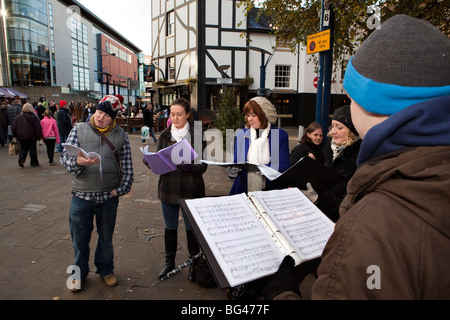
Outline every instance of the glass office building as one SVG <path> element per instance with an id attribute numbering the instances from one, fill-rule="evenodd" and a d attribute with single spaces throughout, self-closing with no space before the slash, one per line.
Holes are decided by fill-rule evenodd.
<path id="1" fill-rule="evenodd" d="M 34 86 L 51 85 L 50 68 L 49 35 L 47 8 L 47 0 L 3 0 L 6 14 L 4 21 L 6 25 L 6 42 L 10 69 L 11 83 L 14 86 Z"/>

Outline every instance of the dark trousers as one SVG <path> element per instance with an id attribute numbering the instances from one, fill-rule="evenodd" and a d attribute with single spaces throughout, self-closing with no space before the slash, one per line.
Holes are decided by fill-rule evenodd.
<path id="1" fill-rule="evenodd" d="M 29 141 L 25 141 L 21 140 L 20 139 L 21 149 L 19 156 L 19 162 L 25 163 L 28 153 L 29 151 L 30 155 L 30 165 L 33 166 L 38 166 L 39 162 L 37 156 L 37 151 L 36 140 Z"/>
<path id="2" fill-rule="evenodd" d="M 54 153 L 55 149 L 56 139 L 44 139 L 44 142 L 46 146 L 47 150 L 47 154 L 49 161 L 50 164 L 53 163 Z"/>

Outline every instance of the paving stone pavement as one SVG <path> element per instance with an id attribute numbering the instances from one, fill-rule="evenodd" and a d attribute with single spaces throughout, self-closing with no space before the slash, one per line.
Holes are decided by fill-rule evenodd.
<path id="1" fill-rule="evenodd" d="M 69 229 L 68 215 L 71 198 L 70 189 L 71 176 L 59 162 L 59 153 L 55 154 L 56 166 L 48 166 L 45 143 L 38 145 L 39 167 L 29 167 L 29 156 L 23 169 L 18 166 L 17 157 L 8 156 L 7 145 L 0 148 L 0 300 L 186 300 L 220 300 L 227 299 L 225 290 L 217 288 L 205 289 L 187 279 L 187 268 L 165 281 L 154 285 L 157 276 L 164 264 L 164 254 L 163 235 L 164 225 L 157 193 L 158 176 L 155 175 L 142 164 L 142 155 L 138 147 L 142 146 L 140 133 L 129 134 L 132 149 L 135 178 L 130 194 L 120 197 L 116 226 L 113 240 L 115 253 L 115 273 L 119 280 L 119 285 L 111 288 L 105 285 L 95 272 L 93 257 L 97 236 L 95 230 L 92 234 L 90 263 L 91 270 L 83 290 L 77 293 L 70 292 L 65 285 L 68 277 L 67 269 L 73 264 L 73 251 Z M 227 195 L 232 183 L 223 170 L 210 165 L 204 176 L 208 196 Z M 176 264 L 180 264 L 188 258 L 187 247 L 183 221 L 181 217 Z M 290 135 L 290 148 L 294 147 L 298 140 L 298 128 L 284 128 Z M 308 299 L 313 277 L 304 280 L 302 292 L 304 298 Z M 156 145 L 148 140 L 149 150 L 156 150 Z"/>

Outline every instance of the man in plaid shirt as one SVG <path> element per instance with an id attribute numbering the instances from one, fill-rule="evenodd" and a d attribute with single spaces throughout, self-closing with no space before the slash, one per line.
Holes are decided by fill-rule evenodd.
<path id="1" fill-rule="evenodd" d="M 72 292 L 81 290 L 89 272 L 89 244 L 93 227 L 93 220 L 95 216 L 98 235 L 98 239 L 94 263 L 100 276 L 108 286 L 115 286 L 119 282 L 113 272 L 114 266 L 113 259 L 114 257 L 112 239 L 116 219 L 119 196 L 125 195 L 130 191 L 134 178 L 132 163 L 130 143 L 127 135 L 114 120 L 120 105 L 118 98 L 113 96 L 106 96 L 100 102 L 95 113 L 88 122 L 77 124 L 70 133 L 66 143 L 79 147 L 88 152 L 95 152 L 102 158 L 86 158 L 81 151 L 75 156 L 70 156 L 65 147 L 61 155 L 61 162 L 73 176 L 71 185 L 72 199 L 69 215 L 69 221 L 74 251 L 75 261 L 74 265 L 79 268 L 79 275 L 76 271 L 72 276 L 72 282 L 67 285 Z M 115 155 L 113 148 L 117 150 Z"/>

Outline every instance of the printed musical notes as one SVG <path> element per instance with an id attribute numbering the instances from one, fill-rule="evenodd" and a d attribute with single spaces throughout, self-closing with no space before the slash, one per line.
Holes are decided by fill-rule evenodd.
<path id="1" fill-rule="evenodd" d="M 291 244 L 295 250 L 303 260 L 308 260 L 316 257 L 321 254 L 326 243 L 334 230 L 334 223 L 323 214 L 296 188 L 288 188 L 290 189 L 268 191 L 266 192 L 253 192 L 255 196 L 278 226 L 285 237 L 292 240 Z"/>
<path id="2" fill-rule="evenodd" d="M 231 287 L 247 282 L 250 277 L 256 279 L 275 272 L 282 260 L 283 256 L 273 242 L 253 211 L 249 208 L 245 199 L 245 194 L 225 197 L 207 198 L 192 200 L 185 200 L 201 231 L 215 254 L 223 272 L 229 277 Z"/>
<path id="3" fill-rule="evenodd" d="M 228 196 L 184 200 L 180 200 L 181 206 L 198 238 L 205 254 L 212 268 L 221 287 L 236 286 L 275 273 L 285 255 L 291 255 L 297 264 L 320 256 L 327 241 L 334 229 L 334 224 L 308 200 L 298 188 L 289 188 L 281 190 L 250 192 L 248 196 L 244 194 Z"/>

